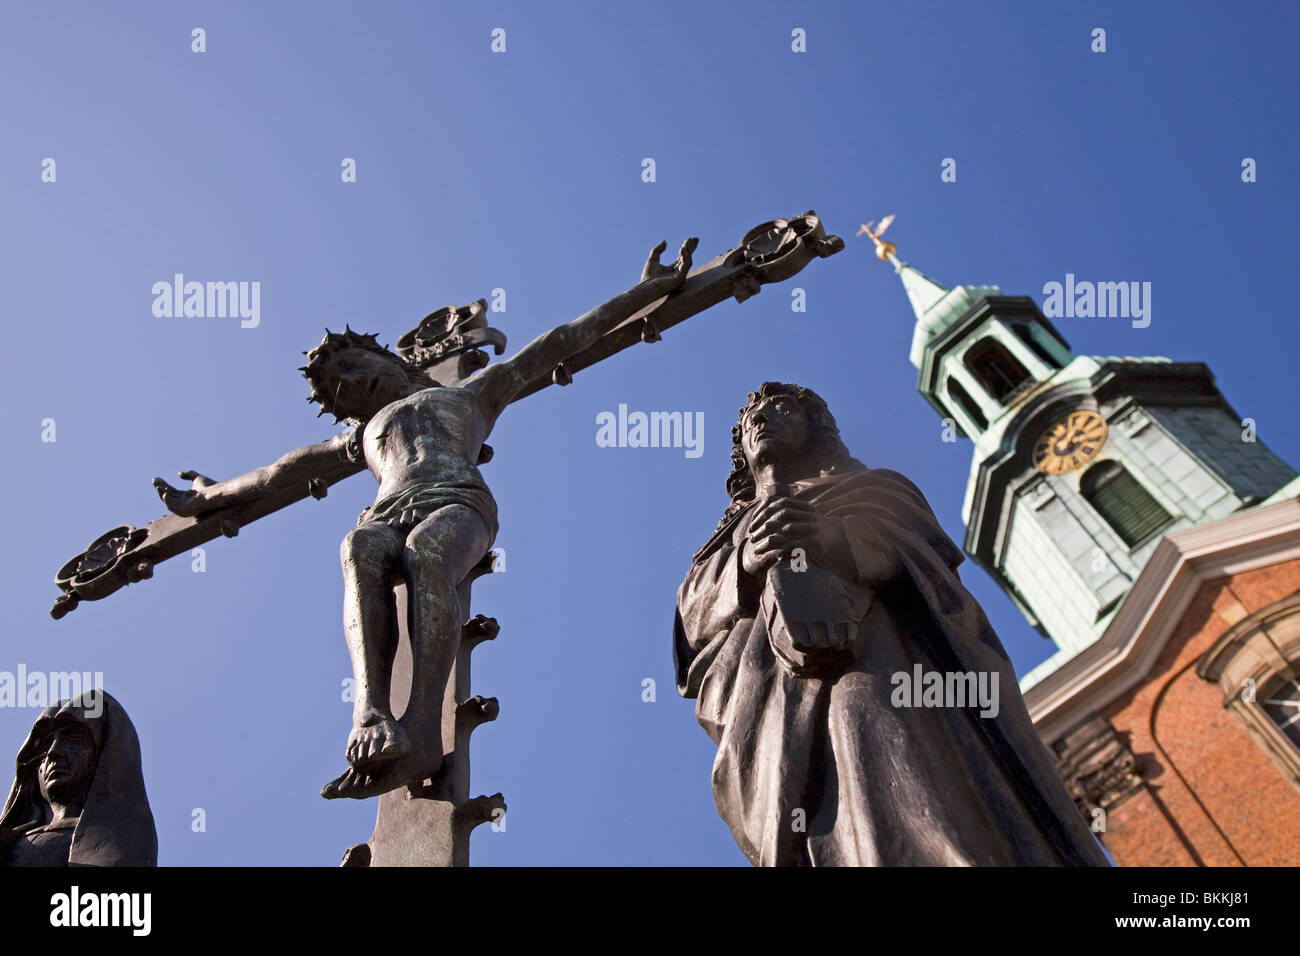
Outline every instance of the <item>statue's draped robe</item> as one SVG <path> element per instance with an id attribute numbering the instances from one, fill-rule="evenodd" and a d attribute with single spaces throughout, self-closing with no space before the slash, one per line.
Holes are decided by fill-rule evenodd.
<path id="1" fill-rule="evenodd" d="M 964 556 L 939 526 L 921 492 L 902 475 L 853 463 L 794 487 L 794 495 L 842 524 L 853 558 L 853 586 L 876 592 L 862 623 L 863 651 L 838 677 L 797 677 L 773 652 L 759 604 L 763 582 L 743 572 L 740 552 L 756 507 L 753 502 L 725 522 L 696 556 L 678 595 L 674 648 L 679 693 L 697 700 L 696 717 L 719 748 L 712 775 L 716 807 L 750 862 L 761 865 L 1109 865 L 1079 810 L 1072 801 L 1028 715 L 1009 660 L 979 605 L 961 583 L 955 569 Z M 977 702 L 965 707 L 893 707 L 894 673 L 913 675 L 918 662 L 924 671 L 998 673 L 998 714 L 985 719 Z"/>
<path id="2" fill-rule="evenodd" d="M 0 866 L 28 832 L 41 830 L 49 825 L 50 809 L 40 792 L 36 776 L 46 733 L 61 723 L 75 721 L 88 727 L 95 742 L 96 770 L 71 837 L 66 866 L 157 866 L 157 837 L 143 779 L 139 741 L 134 726 L 119 703 L 104 691 L 92 691 L 75 700 L 64 701 L 43 711 L 17 756 L 16 778 L 0 816 Z"/>

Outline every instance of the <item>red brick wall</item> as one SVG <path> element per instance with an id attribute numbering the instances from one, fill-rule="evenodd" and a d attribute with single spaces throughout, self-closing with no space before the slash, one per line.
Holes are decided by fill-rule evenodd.
<path id="1" fill-rule="evenodd" d="M 1234 622 L 1300 590 L 1300 561 L 1296 560 L 1204 583 L 1143 685 L 1127 693 L 1102 712 L 1122 735 L 1126 735 L 1148 787 L 1111 809 L 1103 841 L 1120 865 L 1185 866 L 1300 865 L 1300 794 L 1224 705 L 1221 688 L 1196 676 L 1196 661 Z"/>

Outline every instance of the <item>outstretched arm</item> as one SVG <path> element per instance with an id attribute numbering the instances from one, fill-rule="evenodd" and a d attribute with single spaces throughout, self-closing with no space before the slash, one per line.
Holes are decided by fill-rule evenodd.
<path id="1" fill-rule="evenodd" d="M 325 441 L 293 450 L 271 464 L 225 481 L 215 481 L 191 470 L 180 472 L 180 478 L 193 481 L 190 490 L 175 489 L 159 477 L 153 480 L 154 487 L 170 511 L 178 515 L 190 517 L 218 509 L 276 495 L 295 486 L 309 486 L 314 480 L 330 478 L 344 465 L 362 465 L 358 445 L 360 437 L 354 429 Z"/>
<path id="2" fill-rule="evenodd" d="M 638 284 L 567 324 L 559 326 L 539 336 L 506 361 L 486 369 L 465 386 L 483 398 L 493 419 L 512 401 L 517 393 L 528 384 L 551 373 L 558 364 L 587 348 L 620 324 L 683 286 L 691 269 L 692 255 L 698 243 L 698 238 L 689 238 L 682 244 L 676 261 L 670 266 L 662 265 L 658 260 L 666 248 L 666 242 L 661 242 L 651 251 Z"/>

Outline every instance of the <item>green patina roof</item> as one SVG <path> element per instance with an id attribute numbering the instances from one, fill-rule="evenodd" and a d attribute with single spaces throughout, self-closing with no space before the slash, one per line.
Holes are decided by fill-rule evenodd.
<path id="1" fill-rule="evenodd" d="M 982 298 L 1002 294 L 996 285 L 961 285 L 950 288 L 944 286 L 889 253 L 888 258 L 902 282 L 917 320 L 909 357 L 915 367 L 920 368 L 925 346 Z"/>

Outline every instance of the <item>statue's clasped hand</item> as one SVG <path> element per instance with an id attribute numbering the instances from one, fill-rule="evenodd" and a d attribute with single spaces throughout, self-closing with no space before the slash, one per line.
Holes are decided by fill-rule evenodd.
<path id="1" fill-rule="evenodd" d="M 748 574 L 759 576 L 779 560 L 791 557 L 795 549 L 802 549 L 805 559 L 839 571 L 843 562 L 842 549 L 843 533 L 837 521 L 820 514 L 806 501 L 790 496 L 775 497 L 760 505 L 750 527 L 742 552 L 742 565 Z"/>

